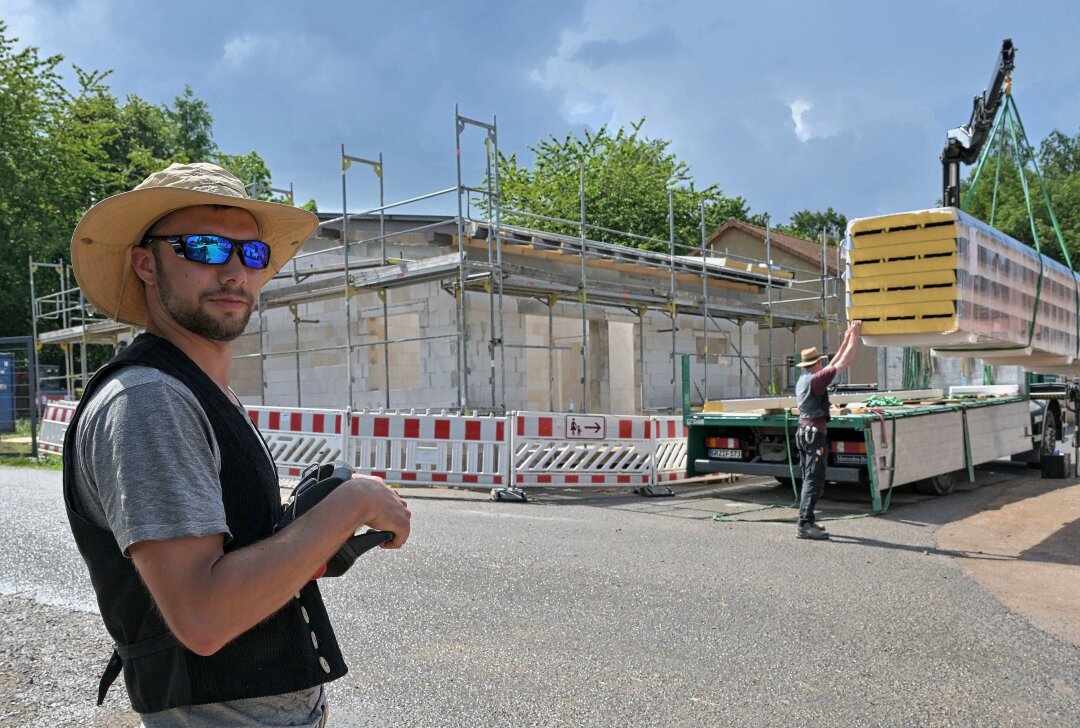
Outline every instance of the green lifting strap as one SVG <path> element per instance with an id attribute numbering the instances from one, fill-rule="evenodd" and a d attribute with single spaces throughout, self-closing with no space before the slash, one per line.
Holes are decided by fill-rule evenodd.
<path id="1" fill-rule="evenodd" d="M 1035 154 L 1029 143 L 1020 115 L 1011 94 L 1008 98 L 1008 104 L 1016 118 L 1016 122 L 1020 130 L 1020 136 L 1026 145 L 1025 158 L 1030 159 L 1035 172 L 1035 176 L 1039 184 L 1045 205 L 1048 213 L 1065 262 L 1072 273 L 1074 285 L 1074 298 L 1077 314 L 1074 318 L 1076 325 L 1075 337 L 1076 341 L 1076 353 L 1080 356 L 1080 284 L 1075 270 L 1051 201 L 1047 185 L 1039 167 Z M 1032 218 L 1032 225 L 1034 229 L 1034 218 L 1031 214 L 1029 202 L 1029 214 Z"/>
<path id="2" fill-rule="evenodd" d="M 1001 169 L 1004 159 L 1006 132 L 1012 143 L 1012 151 L 1023 191 L 1034 247 L 1039 256 L 1039 275 L 1036 286 L 1036 293 L 1029 331 L 1029 340 L 1025 346 L 1006 347 L 1001 350 L 1022 349 L 1034 342 L 1034 333 L 1040 308 L 1045 268 L 1027 173 L 1027 162 L 1031 163 L 1064 260 L 1071 272 L 1074 285 L 1074 305 L 1080 313 L 1080 282 L 1074 269 L 1069 252 L 1055 214 L 1046 184 L 1023 126 L 1014 97 L 1009 94 L 978 160 L 973 176 L 961 204 L 961 209 L 966 209 L 973 198 L 984 168 L 992 153 L 998 151 L 989 223 L 992 227 L 995 221 Z M 1074 318 L 1074 354 L 1080 355 L 1080 314 Z"/>

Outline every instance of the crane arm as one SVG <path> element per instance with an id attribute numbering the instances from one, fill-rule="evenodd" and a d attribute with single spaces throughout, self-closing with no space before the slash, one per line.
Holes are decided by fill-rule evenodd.
<path id="1" fill-rule="evenodd" d="M 1015 47 L 1010 39 L 1004 39 L 989 86 L 980 94 L 974 97 L 972 113 L 967 124 L 950 130 L 941 157 L 943 168 L 943 206 L 959 207 L 960 187 L 960 164 L 971 164 L 977 160 L 983 146 L 987 140 L 995 118 L 1004 98 L 1009 92 L 1011 73 L 1014 67 Z"/>

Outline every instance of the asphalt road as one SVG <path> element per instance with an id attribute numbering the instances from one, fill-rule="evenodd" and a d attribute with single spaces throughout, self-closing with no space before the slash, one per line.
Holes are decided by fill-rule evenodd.
<path id="1" fill-rule="evenodd" d="M 404 550 L 367 554 L 345 578 L 321 582 L 351 673 L 330 687 L 332 726 L 692 726 L 845 725 L 1080 726 L 1080 648 L 1036 628 L 965 575 L 953 554 L 934 547 L 934 531 L 942 524 L 969 514 L 1024 473 L 980 472 L 981 488 L 938 499 L 898 494 L 887 517 L 832 521 L 828 544 L 796 540 L 791 524 L 712 522 L 713 513 L 751 507 L 741 501 L 782 502 L 790 494 L 761 486 L 683 491 L 673 499 L 644 499 L 629 493 L 539 494 L 529 504 L 497 503 L 461 490 L 406 490 L 414 516 L 414 535 Z M 94 708 L 92 696 L 108 651 L 84 569 L 62 515 L 59 473 L 0 467 L 0 725 L 135 725 L 121 686 L 115 686 L 103 708 Z M 824 515 L 852 513 L 864 508 L 860 493 L 834 489 Z"/>

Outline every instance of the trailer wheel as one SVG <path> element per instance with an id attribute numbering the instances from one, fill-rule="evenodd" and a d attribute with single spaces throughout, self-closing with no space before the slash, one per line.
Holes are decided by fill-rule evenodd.
<path id="1" fill-rule="evenodd" d="M 955 472 L 950 472 L 919 481 L 917 481 L 913 484 L 916 491 L 921 494 L 928 495 L 947 495 L 953 491 L 957 477 Z"/>
<path id="2" fill-rule="evenodd" d="M 1044 414 L 1041 443 L 1040 448 L 1040 460 L 1042 455 L 1052 454 L 1056 448 L 1061 430 L 1059 422 L 1059 414 L 1056 408 L 1048 406 Z"/>

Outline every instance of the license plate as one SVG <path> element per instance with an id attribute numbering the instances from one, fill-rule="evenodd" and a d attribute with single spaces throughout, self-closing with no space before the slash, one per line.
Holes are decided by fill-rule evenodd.
<path id="1" fill-rule="evenodd" d="M 742 449 L 709 448 L 707 451 L 707 456 L 712 459 L 742 459 Z"/>
<path id="2" fill-rule="evenodd" d="M 834 453 L 834 462 L 837 464 L 848 464 L 865 465 L 867 462 L 866 456 L 862 454 L 854 454 Z"/>

